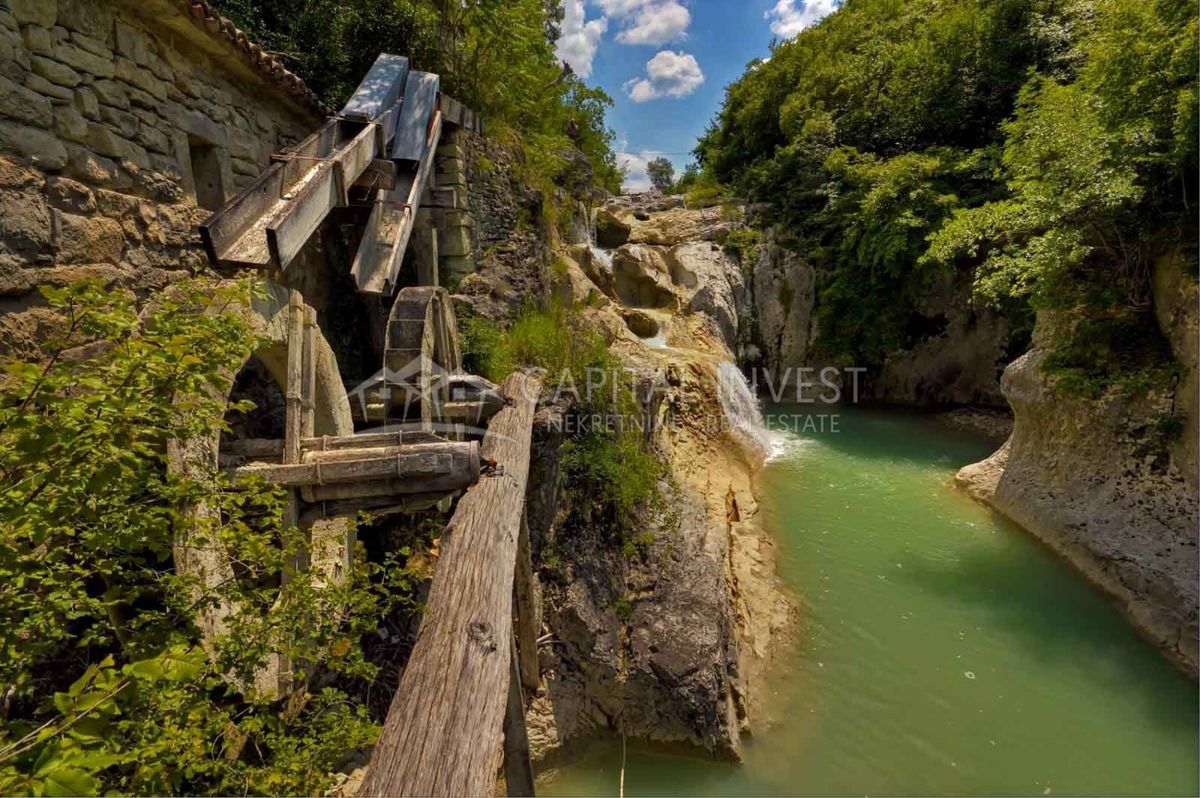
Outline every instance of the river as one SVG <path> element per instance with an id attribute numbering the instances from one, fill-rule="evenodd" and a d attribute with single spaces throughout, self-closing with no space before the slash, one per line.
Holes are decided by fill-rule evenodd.
<path id="1" fill-rule="evenodd" d="M 626 756 L 625 795 L 914 794 L 1019 794 L 1196 795 L 1199 790 L 1197 685 L 1167 664 L 1084 579 L 1027 534 L 956 491 L 951 482 L 956 468 L 990 453 L 992 445 L 915 413 L 839 408 L 836 432 L 788 434 L 784 453 L 764 469 L 761 479 L 765 519 L 777 542 L 780 573 L 801 604 L 801 641 L 769 680 L 775 723 L 746 741 L 741 765 L 656 753 L 630 742 Z M 582 760 L 538 783 L 540 796 L 617 795 L 621 755 L 620 744 L 597 746 Z M 767 420 L 775 427 L 788 408 L 771 408 Z"/>

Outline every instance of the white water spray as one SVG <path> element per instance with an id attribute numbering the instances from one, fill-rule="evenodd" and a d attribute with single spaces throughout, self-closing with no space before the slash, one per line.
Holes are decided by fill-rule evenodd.
<path id="1" fill-rule="evenodd" d="M 759 403 L 742 372 L 732 362 L 722 362 L 717 369 L 719 397 L 726 420 L 733 435 L 752 452 L 766 459 L 773 454 L 775 447 L 771 434 L 767 429 Z"/>

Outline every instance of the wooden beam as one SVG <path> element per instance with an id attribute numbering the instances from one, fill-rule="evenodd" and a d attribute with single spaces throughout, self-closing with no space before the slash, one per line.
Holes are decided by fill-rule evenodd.
<path id="1" fill-rule="evenodd" d="M 541 616 L 536 577 L 533 571 L 529 531 L 526 517 L 523 512 L 521 521 L 514 575 L 515 624 L 520 682 L 525 689 L 532 692 L 537 690 L 540 684 L 540 671 L 538 661 L 537 640 L 541 624 Z"/>
<path id="2" fill-rule="evenodd" d="M 410 71 L 405 88 L 403 104 L 396 122 L 396 130 L 389 157 L 395 160 L 421 161 L 430 138 L 430 127 L 433 117 L 437 113 L 439 78 L 437 74 L 415 71 Z"/>
<path id="3" fill-rule="evenodd" d="M 432 796 L 489 795 L 493 790 L 512 664 L 512 580 L 529 466 L 533 418 L 541 379 L 527 374 L 514 374 L 504 381 L 501 391 L 513 403 L 495 416 L 481 446 L 482 455 L 495 461 L 502 472 L 482 479 L 464 494 L 441 540 L 441 552 L 418 637 L 391 704 L 382 734 L 374 749 L 359 796 Z"/>
<path id="4" fill-rule="evenodd" d="M 402 480 L 405 484 L 394 486 L 397 494 L 423 492 L 425 485 L 433 485 L 427 490 L 442 490 L 444 485 L 465 487 L 479 478 L 480 466 L 478 443 L 469 442 L 443 442 L 368 449 L 348 449 L 305 453 L 302 462 L 285 462 L 281 464 L 253 463 L 231 469 L 233 479 L 238 480 L 259 477 L 275 484 L 292 487 L 331 485 L 340 483 Z"/>
<path id="5" fill-rule="evenodd" d="M 341 111 L 341 116 L 364 121 L 373 120 L 394 104 L 403 92 L 405 81 L 409 68 L 408 58 L 382 52 Z"/>
<path id="6" fill-rule="evenodd" d="M 348 190 L 375 157 L 378 141 L 375 127 L 367 124 L 344 146 L 339 148 L 325 159 L 309 165 L 310 170 L 291 192 L 285 195 L 286 203 L 266 226 L 266 238 L 273 263 L 285 269 L 333 208 L 348 203 Z"/>
<path id="7" fill-rule="evenodd" d="M 384 496 L 354 499 L 322 501 L 307 505 L 300 515 L 300 525 L 305 526 L 321 520 L 354 515 L 363 512 L 376 516 L 384 516 L 405 513 L 424 512 L 452 493 L 446 492 L 436 492 L 427 494 L 411 494 L 400 496 Z"/>
<path id="8" fill-rule="evenodd" d="M 509 683 L 504 725 L 504 768 L 507 796 L 534 797 L 534 777 L 531 763 L 520 674 L 519 674 L 517 650 L 514 641 L 511 647 Z"/>
<path id="9" fill-rule="evenodd" d="M 355 182 L 352 187 L 372 191 L 393 189 L 396 185 L 397 175 L 396 163 L 390 159 L 376 158 L 369 163 L 367 167 Z"/>
<path id="10" fill-rule="evenodd" d="M 418 430 L 405 430 L 396 432 L 368 433 L 345 436 L 319 436 L 302 438 L 300 442 L 301 452 L 354 448 L 363 449 L 384 446 L 400 446 L 410 444 L 443 442 L 443 438 L 430 432 Z M 280 439 L 251 438 L 231 441 L 221 446 L 221 454 L 250 459 L 262 459 L 281 458 L 284 450 L 284 441 Z"/>
<path id="11" fill-rule="evenodd" d="M 398 180 L 394 190 L 381 193 L 374 206 L 363 237 L 351 268 L 351 272 L 360 291 L 373 294 L 387 294 L 392 290 L 411 234 L 424 185 L 433 167 L 433 160 L 442 125 L 440 112 L 436 112 L 433 118 L 425 152 L 408 184 Z"/>

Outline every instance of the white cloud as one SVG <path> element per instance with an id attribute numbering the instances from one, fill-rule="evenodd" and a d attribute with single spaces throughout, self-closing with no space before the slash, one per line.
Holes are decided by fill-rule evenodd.
<path id="1" fill-rule="evenodd" d="M 632 100 L 639 103 L 664 97 L 682 97 L 691 93 L 704 82 L 705 77 L 695 57 L 687 53 L 662 50 L 646 62 L 646 77 L 629 79 L 623 87 Z"/>
<path id="2" fill-rule="evenodd" d="M 791 38 L 804 29 L 814 24 L 837 9 L 841 5 L 841 0 L 777 0 L 775 6 L 764 14 L 764 18 L 770 20 L 770 31 L 785 38 Z"/>
<path id="3" fill-rule="evenodd" d="M 583 78 L 589 77 L 592 70 L 592 63 L 601 38 L 607 29 L 608 22 L 606 17 L 586 21 L 584 0 L 564 0 L 564 16 L 561 28 L 561 34 L 556 46 L 556 52 L 559 58 L 570 64 L 576 73 Z"/>
<path id="4" fill-rule="evenodd" d="M 625 44 L 659 46 L 685 37 L 691 21 L 691 15 L 683 0 L 594 0 L 606 16 L 610 17 L 623 26 L 616 39 Z"/>
<path id="5" fill-rule="evenodd" d="M 618 41 L 626 44 L 658 46 L 680 38 L 684 38 L 691 21 L 691 15 L 687 8 L 676 0 L 668 0 L 667 2 L 645 5 L 634 14 L 632 22 L 618 34 Z"/>
<path id="6" fill-rule="evenodd" d="M 663 153 L 655 150 L 642 150 L 636 153 L 621 151 L 615 153 L 616 161 L 618 168 L 623 169 L 625 173 L 622 183 L 622 191 L 629 193 L 648 191 L 651 187 L 651 183 L 647 174 L 647 164 L 655 158 L 663 155 Z"/>

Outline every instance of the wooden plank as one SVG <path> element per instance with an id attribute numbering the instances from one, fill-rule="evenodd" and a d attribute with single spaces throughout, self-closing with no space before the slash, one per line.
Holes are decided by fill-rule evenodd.
<path id="1" fill-rule="evenodd" d="M 400 182 L 392 192 L 386 192 L 383 202 L 377 201 L 372 213 L 373 220 L 378 213 L 378 220 L 374 226 L 369 223 L 351 269 L 360 291 L 373 294 L 387 294 L 394 288 L 395 280 L 403 261 L 403 255 L 412 232 L 416 212 L 424 185 L 433 168 L 433 159 L 441 129 L 441 117 L 438 111 L 434 116 L 428 146 L 403 200 L 395 199 L 400 191 Z"/>
<path id="2" fill-rule="evenodd" d="M 306 306 L 304 314 L 304 339 L 302 365 L 302 417 L 300 427 L 301 442 L 306 438 L 311 438 L 315 433 L 316 383 L 316 357 L 317 321 L 315 309 Z"/>
<path id="3" fill-rule="evenodd" d="M 503 382 L 502 393 L 513 403 L 495 416 L 481 446 L 481 455 L 495 461 L 503 473 L 483 478 L 463 496 L 441 540 L 441 552 L 419 634 L 392 701 L 382 734 L 374 749 L 359 796 L 433 796 L 490 795 L 493 790 L 512 663 L 512 582 L 529 466 L 533 417 L 541 379 L 527 374 L 513 374 Z"/>
<path id="4" fill-rule="evenodd" d="M 396 446 L 419 443 L 435 443 L 444 440 L 435 434 L 416 430 L 403 430 L 394 432 L 372 433 L 344 436 L 319 436 L 302 438 L 300 444 L 301 452 L 356 448 L 363 449 L 384 446 Z M 253 459 L 282 458 L 285 442 L 281 439 L 250 438 L 231 441 L 222 445 L 221 451 L 223 455 Z"/>
<path id="5" fill-rule="evenodd" d="M 366 125 L 352 139 L 323 161 L 318 162 L 292 190 L 290 195 L 285 195 L 286 203 L 266 226 L 266 236 L 273 263 L 285 269 L 309 238 L 333 208 L 348 203 L 347 193 L 349 185 L 356 181 L 376 155 L 377 138 L 374 125 Z"/>
<path id="6" fill-rule="evenodd" d="M 514 578 L 514 599 L 516 604 L 515 623 L 520 682 L 525 689 L 532 692 L 537 690 L 540 684 L 540 671 L 538 661 L 537 640 L 541 624 L 541 617 L 536 578 L 532 568 L 531 548 L 527 520 L 523 513 L 521 521 Z"/>
<path id="7" fill-rule="evenodd" d="M 407 57 L 381 53 L 349 99 L 341 111 L 341 116 L 364 121 L 373 120 L 394 104 L 403 92 L 405 81 L 410 66 Z"/>
<path id="8" fill-rule="evenodd" d="M 320 501 L 307 507 L 301 512 L 300 519 L 301 526 L 306 526 L 320 520 L 356 515 L 361 512 L 369 513 L 374 516 L 385 516 L 400 513 L 412 513 L 426 511 L 452 493 L 446 492 L 437 492 L 426 494 L 412 494 L 401 496 L 381 496 L 355 499 Z"/>
<path id="9" fill-rule="evenodd" d="M 517 653 L 514 640 L 511 648 L 509 684 L 504 726 L 504 769 L 507 795 L 511 796 L 534 797 L 534 778 L 530 755 Z"/>
<path id="10" fill-rule="evenodd" d="M 389 156 L 395 160 L 421 161 L 430 138 L 430 124 L 437 110 L 439 78 L 436 74 L 416 71 L 411 71 L 406 82 L 404 100 L 396 125 L 396 131 Z"/>

